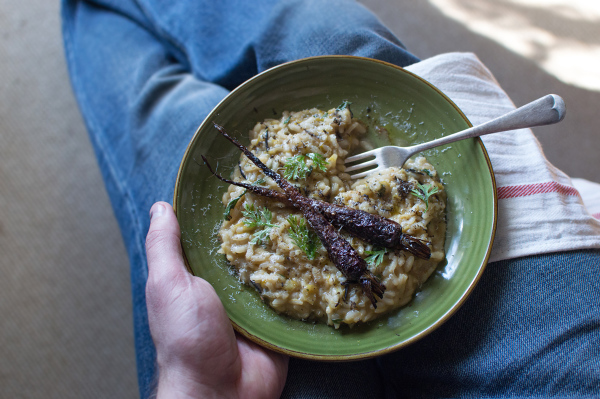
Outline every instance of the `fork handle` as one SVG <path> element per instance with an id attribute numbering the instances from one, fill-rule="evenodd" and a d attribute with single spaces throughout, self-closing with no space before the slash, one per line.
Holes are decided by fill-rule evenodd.
<path id="1" fill-rule="evenodd" d="M 549 94 L 518 108 L 502 116 L 498 117 L 479 125 L 464 130 L 429 142 L 420 144 L 410 147 L 411 152 L 416 153 L 442 145 L 469 138 L 472 138 L 488 134 L 523 128 L 553 124 L 559 122 L 564 118 L 566 110 L 564 101 L 560 96 L 553 94 Z"/>

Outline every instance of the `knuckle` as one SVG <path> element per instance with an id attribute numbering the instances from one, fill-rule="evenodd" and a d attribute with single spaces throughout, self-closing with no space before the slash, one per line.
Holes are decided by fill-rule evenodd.
<path id="1" fill-rule="evenodd" d="M 168 249 L 172 249 L 179 241 L 179 237 L 172 233 L 167 230 L 159 229 L 149 231 L 146 237 L 145 246 L 147 252 L 160 251 Z"/>
<path id="2" fill-rule="evenodd" d="M 163 231 L 159 230 L 150 230 L 147 235 L 145 243 L 146 251 L 149 252 L 153 251 L 155 249 L 159 249 L 165 245 L 166 237 Z"/>

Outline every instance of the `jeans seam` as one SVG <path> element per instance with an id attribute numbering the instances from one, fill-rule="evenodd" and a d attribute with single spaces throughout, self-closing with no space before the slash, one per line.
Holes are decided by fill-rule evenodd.
<path id="1" fill-rule="evenodd" d="M 130 191 L 125 187 L 129 186 L 123 182 L 118 176 L 114 167 L 115 162 L 106 150 L 106 145 L 97 134 L 89 134 L 90 139 L 98 149 L 106 164 L 108 173 L 107 174 L 112 181 L 124 200 L 125 204 L 131 214 L 131 224 L 134 235 L 135 247 L 143 257 L 143 250 L 141 228 L 141 222 L 138 213 L 134 207 Z M 74 20 L 74 15 L 67 15 L 66 0 L 63 4 L 62 15 L 63 13 L 63 29 L 65 51 L 68 67 L 71 71 L 70 75 L 75 94 L 79 99 L 80 108 L 85 117 L 88 129 L 95 132 L 100 130 L 92 112 L 86 112 L 89 108 L 87 96 L 80 89 L 80 85 L 73 56 L 72 47 L 72 35 L 66 20 Z M 147 269 L 141 268 L 145 274 L 143 278 L 147 278 Z"/>

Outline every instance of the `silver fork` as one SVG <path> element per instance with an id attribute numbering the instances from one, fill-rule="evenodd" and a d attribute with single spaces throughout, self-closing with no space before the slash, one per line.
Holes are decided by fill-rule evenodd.
<path id="1" fill-rule="evenodd" d="M 414 154 L 442 145 L 465 139 L 472 138 L 488 134 L 523 128 L 553 124 L 559 122 L 564 118 L 566 110 L 564 100 L 559 95 L 549 94 L 514 110 L 504 115 L 484 123 L 447 136 L 436 139 L 432 141 L 408 147 L 385 146 L 346 158 L 345 163 L 347 164 L 375 156 L 374 159 L 345 168 L 347 173 L 368 168 L 377 164 L 376 168 L 350 175 L 353 179 L 357 179 L 392 166 L 402 167 L 406 161 Z"/>

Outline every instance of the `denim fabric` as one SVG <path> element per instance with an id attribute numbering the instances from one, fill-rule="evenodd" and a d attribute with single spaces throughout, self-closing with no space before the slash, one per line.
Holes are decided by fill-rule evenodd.
<path id="1" fill-rule="evenodd" d="M 463 307 L 443 326 L 416 344 L 397 353 L 380 359 L 381 369 L 398 393 L 413 397 L 507 397 L 600 396 L 600 283 L 597 278 L 600 268 L 600 250 L 574 252 L 540 255 L 489 264 L 478 285 Z"/>
<path id="2" fill-rule="evenodd" d="M 149 397 L 155 377 L 155 353 L 148 327 L 144 291 L 147 274 L 144 241 L 149 224 L 148 209 L 157 200 L 171 201 L 177 170 L 188 142 L 201 121 L 228 92 L 253 75 L 279 63 L 313 55 L 349 54 L 381 59 L 404 67 L 418 61 L 368 10 L 353 0 L 242 0 L 196 1 L 106 0 L 85 1 L 63 0 L 63 30 L 66 54 L 72 85 L 86 124 L 130 258 L 137 362 L 141 398 Z M 599 308 L 600 288 L 596 278 L 600 262 L 599 251 L 548 255 L 490 264 L 479 286 L 461 310 L 436 332 L 408 348 L 378 359 L 338 364 L 292 360 L 283 397 L 295 398 L 352 397 L 407 397 L 592 395 L 599 392 Z"/>

